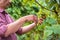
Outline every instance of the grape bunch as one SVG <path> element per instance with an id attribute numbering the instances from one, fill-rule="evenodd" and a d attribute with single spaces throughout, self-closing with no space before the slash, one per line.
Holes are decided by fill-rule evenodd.
<path id="1" fill-rule="evenodd" d="M 42 24 L 45 19 L 46 19 L 46 15 L 45 14 L 41 14 L 41 18 L 38 19 L 37 15 L 33 16 L 33 21 L 34 19 L 35 23 Z"/>

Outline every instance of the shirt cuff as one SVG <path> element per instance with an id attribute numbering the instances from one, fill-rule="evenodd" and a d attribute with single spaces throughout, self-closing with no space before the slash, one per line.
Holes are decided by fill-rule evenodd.
<path id="1" fill-rule="evenodd" d="M 16 33 L 20 35 L 22 35 L 22 28 L 19 28 L 19 29 Z"/>

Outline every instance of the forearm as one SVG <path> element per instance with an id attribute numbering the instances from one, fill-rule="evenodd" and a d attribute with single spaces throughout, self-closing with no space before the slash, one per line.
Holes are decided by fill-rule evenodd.
<path id="1" fill-rule="evenodd" d="M 21 18 L 14 22 L 6 25 L 8 26 L 6 33 L 5 31 L 5 36 L 7 36 L 12 33 L 14 33 L 23 25 L 26 20 L 23 16 L 22 18 Z"/>
<path id="2" fill-rule="evenodd" d="M 22 27 L 22 34 L 23 34 L 30 31 L 32 29 L 37 25 L 34 23 L 33 23 L 27 26 Z"/>

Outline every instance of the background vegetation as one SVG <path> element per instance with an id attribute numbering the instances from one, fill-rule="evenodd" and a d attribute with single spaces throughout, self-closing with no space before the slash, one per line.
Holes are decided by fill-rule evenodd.
<path id="1" fill-rule="evenodd" d="M 33 14 L 38 16 L 38 18 L 42 18 L 41 17 L 42 14 L 46 16 L 46 18 L 40 26 L 40 24 L 36 25 L 38 26 L 34 28 L 34 29 L 27 33 L 22 35 L 18 35 L 17 38 L 18 36 L 18 40 L 60 40 L 60 30 L 59 32 L 60 28 L 60 0 L 12 0 L 11 4 L 7 10 L 10 15 L 16 20 L 21 17 L 26 15 Z M 31 23 L 29 22 L 28 22 L 23 25 L 27 25 Z"/>

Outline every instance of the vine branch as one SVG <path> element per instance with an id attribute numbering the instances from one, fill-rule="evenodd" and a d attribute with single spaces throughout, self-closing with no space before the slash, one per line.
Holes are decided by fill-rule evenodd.
<path id="1" fill-rule="evenodd" d="M 36 3 L 43 8 L 49 11 L 54 12 L 56 12 L 51 10 L 50 10 L 44 7 L 35 0 Z"/>

